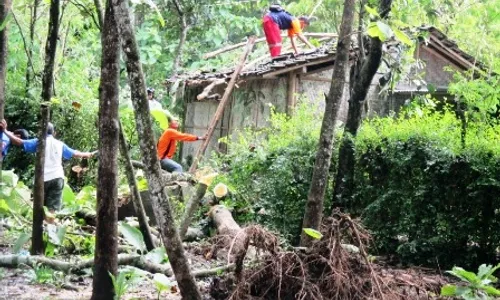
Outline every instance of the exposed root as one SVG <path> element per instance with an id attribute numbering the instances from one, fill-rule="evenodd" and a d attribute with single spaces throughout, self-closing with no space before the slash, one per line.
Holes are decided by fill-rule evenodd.
<path id="1" fill-rule="evenodd" d="M 437 293 L 444 280 L 429 278 L 422 274 L 395 270 L 388 271 L 371 262 L 365 247 L 370 243 L 370 235 L 361 225 L 347 215 L 336 213 L 330 218 L 326 219 L 322 227 L 323 238 L 303 251 L 283 252 L 277 246 L 277 239 L 273 235 L 259 227 L 247 227 L 240 233 L 246 235 L 241 248 L 236 247 L 239 239 L 238 235 L 233 237 L 229 253 L 236 265 L 236 283 L 230 282 L 224 287 L 233 292 L 226 292 L 224 297 L 235 300 L 246 299 L 384 299 L 429 299 L 429 292 Z M 258 266 L 244 272 L 242 261 L 248 249 L 249 243 L 268 252 L 263 263 Z M 222 295 L 221 291 L 223 284 L 219 281 L 213 283 L 212 290 Z M 359 248 L 359 253 L 352 253 L 345 246 L 346 242 Z"/>

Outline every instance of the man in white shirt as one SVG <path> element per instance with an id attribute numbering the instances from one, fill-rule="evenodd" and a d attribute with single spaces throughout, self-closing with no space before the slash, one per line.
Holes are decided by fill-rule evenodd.
<path id="1" fill-rule="evenodd" d="M 64 172 L 62 164 L 62 159 L 69 159 L 73 157 L 78 158 L 90 158 L 93 154 L 90 152 L 82 152 L 70 148 L 64 143 L 54 138 L 53 134 L 55 133 L 54 127 L 52 123 L 49 123 L 47 130 L 44 171 L 44 204 L 52 214 L 61 207 L 61 201 L 64 184 Z M 14 133 L 7 130 L 7 124 L 5 120 L 0 121 L 0 132 L 2 132 L 9 138 L 11 143 L 18 146 L 22 146 L 25 152 L 30 153 L 36 153 L 36 150 L 38 142 L 38 138 L 24 140 L 14 135 Z"/>
<path id="2" fill-rule="evenodd" d="M 149 101 L 149 106 L 150 110 L 163 110 L 161 103 L 157 101 L 154 97 L 155 90 L 153 89 L 155 88 L 147 88 L 147 97 Z"/>

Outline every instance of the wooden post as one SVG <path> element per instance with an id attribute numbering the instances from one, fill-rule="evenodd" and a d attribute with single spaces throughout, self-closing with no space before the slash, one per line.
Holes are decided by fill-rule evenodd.
<path id="1" fill-rule="evenodd" d="M 230 81 L 228 85 L 220 102 L 216 112 L 209 126 L 206 136 L 206 138 L 203 143 L 198 150 L 191 166 L 188 172 L 193 173 L 197 168 L 197 166 L 209 143 L 212 136 L 217 123 L 220 119 L 234 87 L 237 79 L 245 63 L 247 58 L 255 43 L 256 37 L 252 36 L 248 40 L 246 49 L 244 53 L 241 58 L 239 63 L 231 77 Z"/>
<path id="2" fill-rule="evenodd" d="M 288 116 L 292 116 L 295 106 L 295 97 L 296 87 L 297 77 L 296 73 L 292 71 L 292 72 L 289 73 L 288 78 L 287 104 L 286 111 L 286 112 Z"/>

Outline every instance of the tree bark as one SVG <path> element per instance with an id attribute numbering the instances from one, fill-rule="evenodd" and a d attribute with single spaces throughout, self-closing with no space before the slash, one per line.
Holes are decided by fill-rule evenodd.
<path id="1" fill-rule="evenodd" d="M 140 55 L 129 13 L 126 1 L 120 0 L 112 0 L 115 10 L 124 53 L 129 81 L 131 88 L 131 97 L 134 108 L 137 130 L 140 134 L 139 141 L 143 164 L 148 167 L 144 170 L 148 181 L 151 200 L 156 208 L 155 213 L 156 218 L 160 226 L 162 236 L 181 294 L 184 299 L 189 299 L 196 300 L 201 299 L 201 295 L 189 267 L 184 251 L 180 237 L 176 228 L 169 199 L 163 186 L 162 174 L 156 152 L 155 142 L 152 127 L 148 102 L 146 94 L 146 87 L 142 67 L 140 63 Z"/>
<path id="2" fill-rule="evenodd" d="M 345 0 L 343 14 L 336 54 L 335 63 L 332 76 L 332 83 L 328 94 L 325 100 L 326 102 L 324 115 L 321 129 L 319 142 L 311 184 L 308 195 L 302 228 L 312 228 L 318 230 L 321 223 L 324 205 L 324 197 L 328 181 L 329 171 L 333 149 L 333 141 L 335 134 L 335 128 L 338 112 L 344 93 L 346 82 L 346 74 L 349 67 L 349 56 L 351 45 L 351 36 L 354 17 L 355 0 Z M 302 231 L 301 238 L 301 246 L 309 246 L 313 239 Z"/>
<path id="3" fill-rule="evenodd" d="M 335 181 L 335 185 L 332 204 L 332 208 L 345 204 L 352 197 L 353 191 L 353 180 L 355 163 L 354 148 L 354 143 L 353 139 L 357 134 L 361 121 L 362 107 L 374 76 L 377 71 L 381 61 L 382 55 L 382 41 L 377 38 L 370 38 L 368 53 L 364 58 L 360 66 L 357 63 L 353 65 L 351 80 L 352 84 L 352 93 L 349 102 L 348 114 L 339 152 L 339 165 Z M 391 10 L 392 0 L 381 0 L 379 4 L 379 13 L 382 18 L 386 18 Z"/>
<path id="4" fill-rule="evenodd" d="M 110 1 L 107 1 L 105 18 L 102 35 L 101 79 L 99 89 L 99 155 L 97 198 L 98 205 L 97 215 L 95 261 L 93 282 L 92 299 L 113 299 L 115 294 L 113 283 L 110 274 L 116 275 L 118 266 L 117 260 L 118 254 L 117 206 L 118 184 L 118 157 L 119 129 L 118 110 L 119 98 L 120 42 L 114 9 Z"/>
<path id="5" fill-rule="evenodd" d="M 35 32 L 35 27 L 37 19 L 38 9 L 41 0 L 34 0 L 32 10 L 30 26 L 30 38 L 27 56 L 28 56 L 26 74 L 25 76 L 26 80 L 26 92 L 28 91 L 31 86 L 31 81 L 34 75 L 34 68 L 32 60 L 33 52 L 33 48 Z"/>
<path id="6" fill-rule="evenodd" d="M 104 25 L 104 15 L 101 1 L 99 0 L 94 0 L 94 4 L 96 9 L 96 12 L 98 17 L 98 21 L 100 28 L 101 32 Z"/>
<path id="7" fill-rule="evenodd" d="M 128 145 L 126 140 L 124 134 L 122 126 L 120 126 L 120 151 L 121 151 L 125 166 L 125 170 L 131 194 L 131 198 L 134 209 L 137 215 L 140 229 L 143 235 L 146 247 L 148 251 L 154 250 L 155 246 L 143 204 L 137 183 L 135 179 L 134 170 L 131 162 Z"/>
<path id="8" fill-rule="evenodd" d="M 43 209 L 44 201 L 44 174 L 45 148 L 48 122 L 50 118 L 49 113 L 49 105 L 53 92 L 53 77 L 56 51 L 57 49 L 57 41 L 59 26 L 60 4 L 60 0 L 52 0 L 50 6 L 50 15 L 47 40 L 45 50 L 45 62 L 42 80 L 42 90 L 41 97 L 43 102 L 41 108 L 42 115 L 41 120 L 41 125 L 39 135 L 35 167 L 35 182 L 34 193 L 33 216 L 32 245 L 31 251 L 32 255 L 43 253 L 43 223 L 44 213 Z"/>
<path id="9" fill-rule="evenodd" d="M 176 50 L 176 55 L 174 60 L 172 69 L 171 74 L 172 78 L 176 76 L 181 65 L 182 60 L 182 56 L 187 35 L 189 28 L 189 24 L 187 23 L 187 19 L 184 11 L 181 5 L 178 0 L 172 0 L 179 17 L 180 25 L 180 33 L 179 42 L 178 46 Z"/>
<path id="10" fill-rule="evenodd" d="M 45 102 L 41 104 L 41 112 L 40 129 L 38 139 L 36 158 L 35 165 L 35 178 L 34 189 L 33 212 L 32 235 L 31 255 L 43 255 L 44 253 L 43 233 L 44 205 L 44 177 L 45 149 L 47 130 L 49 119 L 49 115 L 50 113 L 48 103 Z"/>
<path id="11" fill-rule="evenodd" d="M 191 196 L 186 206 L 185 211 L 180 227 L 180 235 L 182 240 L 184 240 L 190 224 L 194 213 L 199 206 L 200 201 L 205 194 L 207 189 L 207 185 L 200 182 L 197 186 L 195 193 Z"/>
<path id="12" fill-rule="evenodd" d="M 7 67 L 8 47 L 8 28 L 7 23 L 0 32 L 0 120 L 4 119 L 5 95 L 5 88 Z M 4 24 L 5 21 L 11 6 L 11 0 L 5 0 L 0 3 L 0 24 Z M 4 149 L 1 149 L 1 143 L 0 146 L 0 184 L 1 180 L 2 164 L 3 158 L 1 152 Z"/>

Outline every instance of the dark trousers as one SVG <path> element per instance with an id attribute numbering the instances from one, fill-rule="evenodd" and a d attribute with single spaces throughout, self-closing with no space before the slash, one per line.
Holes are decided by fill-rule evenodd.
<path id="1" fill-rule="evenodd" d="M 52 211 L 58 211 L 61 207 L 61 203 L 62 193 L 64 186 L 64 178 L 56 178 L 51 180 L 44 182 L 44 204 L 48 209 Z"/>

